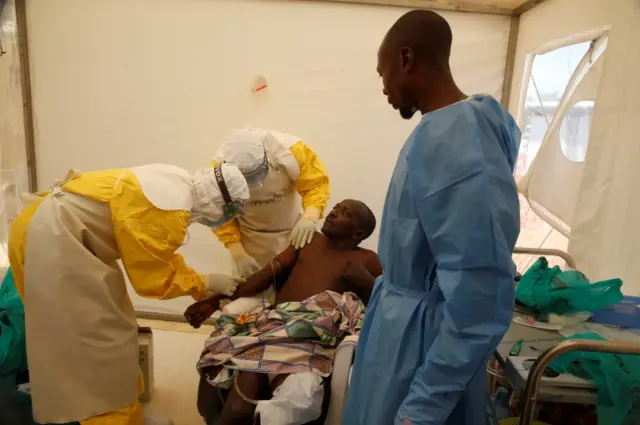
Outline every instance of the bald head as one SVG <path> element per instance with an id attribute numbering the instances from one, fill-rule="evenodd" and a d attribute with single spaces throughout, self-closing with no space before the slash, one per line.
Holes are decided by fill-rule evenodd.
<path id="1" fill-rule="evenodd" d="M 401 16 L 388 32 L 383 43 L 383 50 L 392 55 L 401 53 L 403 49 L 410 50 L 413 54 L 416 61 L 424 62 L 436 70 L 448 72 L 452 40 L 452 31 L 447 21 L 437 13 L 427 10 L 414 10 Z"/>
<path id="2" fill-rule="evenodd" d="M 383 92 L 394 109 L 398 110 L 403 118 L 410 120 L 418 110 L 423 114 L 459 100 L 463 95 L 456 85 L 451 74 L 449 63 L 452 41 L 451 27 L 443 17 L 434 12 L 426 10 L 414 10 L 401 16 L 387 33 L 378 52 L 378 73 L 382 77 L 384 88 Z"/>

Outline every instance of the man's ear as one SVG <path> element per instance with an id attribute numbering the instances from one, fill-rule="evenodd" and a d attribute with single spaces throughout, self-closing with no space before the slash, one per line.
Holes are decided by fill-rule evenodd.
<path id="1" fill-rule="evenodd" d="M 415 59 L 413 51 L 409 47 L 405 47 L 401 49 L 401 68 L 406 72 L 410 72 L 414 69 Z"/>
<path id="2" fill-rule="evenodd" d="M 364 232 L 362 229 L 358 228 L 355 232 L 353 236 L 353 239 L 361 241 L 364 239 Z"/>

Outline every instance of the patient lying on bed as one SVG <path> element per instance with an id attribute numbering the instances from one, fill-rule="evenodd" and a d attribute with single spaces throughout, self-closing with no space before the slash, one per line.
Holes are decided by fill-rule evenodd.
<path id="1" fill-rule="evenodd" d="M 321 234 L 317 234 L 310 245 L 298 251 L 291 247 L 280 254 L 267 266 L 240 285 L 233 299 L 257 295 L 279 280 L 285 283 L 277 293 L 275 309 L 266 305 L 247 314 L 233 315 L 215 312 L 216 329 L 207 340 L 204 352 L 198 364 L 202 379 L 215 386 L 231 389 L 218 424 L 251 424 L 255 406 L 242 398 L 263 399 L 291 373 L 314 372 L 322 376 L 330 375 L 335 348 L 346 336 L 357 332 L 362 321 L 364 306 L 361 300 L 368 301 L 376 278 L 383 273 L 376 253 L 358 247 L 359 243 L 371 235 L 375 227 L 375 217 L 364 203 L 353 200 L 345 200 L 336 205 L 326 218 Z M 184 315 L 192 325 L 197 327 L 218 309 L 221 296 L 193 304 Z M 240 371 L 234 386 L 235 370 Z"/>

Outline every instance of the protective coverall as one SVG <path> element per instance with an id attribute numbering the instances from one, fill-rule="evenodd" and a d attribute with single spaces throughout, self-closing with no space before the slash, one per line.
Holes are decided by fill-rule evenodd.
<path id="1" fill-rule="evenodd" d="M 212 165 L 224 161 L 238 166 L 247 179 L 250 189 L 250 198 L 243 215 L 223 225 L 216 234 L 218 238 L 230 252 L 242 276 L 246 277 L 258 271 L 288 246 L 293 227 L 300 227 L 293 233 L 300 237 L 291 243 L 308 242 L 315 232 L 315 224 L 322 216 L 329 198 L 329 178 L 324 166 L 314 151 L 297 137 L 269 130 L 253 128 L 234 130 L 214 157 Z M 238 312 L 247 311 L 258 305 L 262 296 L 258 296 L 252 303 L 246 304 L 247 300 L 239 300 L 233 303 L 244 306 Z M 302 216 L 297 193 L 301 196 L 304 210 Z M 268 291 L 264 296 L 270 296 L 272 291 Z"/>
<path id="2" fill-rule="evenodd" d="M 515 182 L 512 173 L 519 146 L 520 133 L 512 117 L 491 96 L 476 96 L 425 115 L 401 149 L 386 196 L 379 245 L 379 256 L 385 273 L 377 280 L 367 311 L 357 349 L 353 372 L 342 423 L 353 425 L 476 425 L 485 423 L 485 364 L 510 325 L 514 303 L 514 265 L 510 257 L 519 233 L 519 205 Z"/>
<path id="3" fill-rule="evenodd" d="M 149 165 L 132 168 L 69 174 L 67 180 L 24 209 L 11 226 L 9 238 L 9 257 L 18 291 L 24 300 L 28 356 L 33 404 L 34 418 L 38 423 L 63 423 L 80 421 L 82 425 L 142 425 L 142 413 L 138 398 L 142 391 L 138 361 L 138 340 L 136 318 L 117 259 L 121 260 L 131 283 L 137 293 L 146 297 L 165 299 L 188 295 L 200 300 L 218 288 L 210 276 L 202 276 L 187 266 L 176 250 L 184 243 L 188 225 L 198 216 L 220 221 L 223 202 L 217 180 L 209 170 L 194 174 L 169 165 Z M 220 169 L 233 202 L 241 204 L 248 199 L 248 186 L 237 167 L 223 165 Z"/>

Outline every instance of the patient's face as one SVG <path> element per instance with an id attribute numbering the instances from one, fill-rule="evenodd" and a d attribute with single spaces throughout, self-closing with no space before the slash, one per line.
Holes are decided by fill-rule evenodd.
<path id="1" fill-rule="evenodd" d="M 344 238 L 356 235 L 360 230 L 359 221 L 359 217 L 357 213 L 357 202 L 350 200 L 344 200 L 336 205 L 327 216 L 321 230 L 327 237 L 340 237 Z"/>

